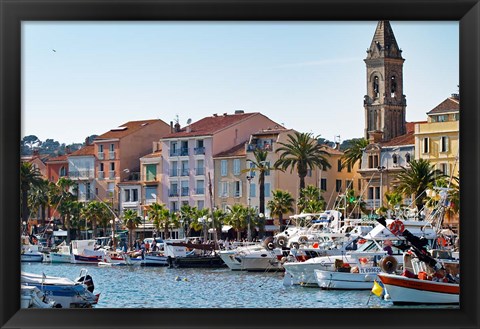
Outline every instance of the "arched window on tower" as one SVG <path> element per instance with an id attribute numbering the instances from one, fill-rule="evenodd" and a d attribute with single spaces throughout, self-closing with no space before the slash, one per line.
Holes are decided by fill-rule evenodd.
<path id="1" fill-rule="evenodd" d="M 397 154 L 393 154 L 392 157 L 393 165 L 396 166 L 398 165 L 398 156 Z"/>
<path id="2" fill-rule="evenodd" d="M 395 76 L 392 76 L 391 79 L 390 87 L 390 91 L 391 95 L 390 95 L 393 99 L 396 95 L 397 87 L 397 84 Z"/>
<path id="3" fill-rule="evenodd" d="M 376 76 L 374 77 L 373 86 L 373 94 L 374 98 L 378 98 L 379 96 L 379 81 L 378 76 Z"/>

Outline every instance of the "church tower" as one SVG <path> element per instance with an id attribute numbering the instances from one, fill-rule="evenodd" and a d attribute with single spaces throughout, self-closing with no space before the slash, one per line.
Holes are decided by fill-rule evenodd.
<path id="1" fill-rule="evenodd" d="M 399 48 L 389 21 L 379 21 L 370 47 L 367 51 L 367 56 L 365 60 L 367 73 L 367 94 L 364 99 L 365 119 L 365 139 L 373 138 L 377 141 L 386 141 L 406 133 L 406 99 L 403 93 L 403 65 L 402 50 Z"/>

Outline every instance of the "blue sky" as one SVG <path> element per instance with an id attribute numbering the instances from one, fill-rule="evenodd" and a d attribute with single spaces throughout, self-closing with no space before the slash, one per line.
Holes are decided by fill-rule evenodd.
<path id="1" fill-rule="evenodd" d="M 42 140 L 52 138 L 63 143 L 83 142 L 88 135 L 101 134 L 130 120 L 161 119 L 168 123 L 178 117 L 182 127 L 189 118 L 195 121 L 215 113 L 232 113 L 239 108 L 249 112 L 261 112 L 273 120 L 295 130 L 312 133 L 333 141 L 338 134 L 342 140 L 363 136 L 364 122 L 363 97 L 366 93 L 366 69 L 363 60 L 370 45 L 377 21 L 360 22 L 24 22 L 22 26 L 22 136 L 35 135 Z M 427 112 L 453 93 L 458 92 L 459 76 L 459 35 L 458 22 L 392 22 L 391 24 L 404 58 L 404 91 L 407 101 L 407 121 L 425 120 Z"/>

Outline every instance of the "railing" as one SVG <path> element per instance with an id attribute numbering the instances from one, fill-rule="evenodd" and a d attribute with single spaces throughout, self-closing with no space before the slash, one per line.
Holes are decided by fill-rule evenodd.
<path id="1" fill-rule="evenodd" d="M 99 160 L 104 160 L 104 152 L 98 152 L 97 156 Z"/>
<path id="2" fill-rule="evenodd" d="M 365 199 L 366 207 L 370 209 L 375 209 L 380 207 L 380 200 L 372 199 L 367 199 L 366 201 Z"/>
<path id="3" fill-rule="evenodd" d="M 194 154 L 197 155 L 204 155 L 205 153 L 205 147 L 197 147 L 195 148 L 194 149 Z"/>
<path id="4" fill-rule="evenodd" d="M 179 156 L 180 154 L 180 150 L 178 149 L 174 150 L 170 150 L 170 156 Z"/>
<path id="5" fill-rule="evenodd" d="M 240 191 L 236 191 L 232 194 L 234 194 L 233 197 L 237 198 L 241 197 Z"/>
<path id="6" fill-rule="evenodd" d="M 109 174 L 109 179 L 114 179 L 115 177 L 115 171 L 110 171 Z"/>
<path id="7" fill-rule="evenodd" d="M 176 177 L 180 174 L 178 174 L 179 170 L 176 168 L 174 169 L 170 169 L 170 173 L 169 173 L 171 177 Z"/>
<path id="8" fill-rule="evenodd" d="M 195 192 L 197 195 L 201 195 L 205 194 L 205 188 L 203 187 L 197 187 L 195 191 Z"/>
<path id="9" fill-rule="evenodd" d="M 195 168 L 195 174 L 198 175 L 205 175 L 205 168 L 203 167 L 197 167 L 199 168 Z"/>
<path id="10" fill-rule="evenodd" d="M 189 188 L 187 187 L 182 187 L 181 190 L 181 196 L 188 196 L 189 194 Z"/>
<path id="11" fill-rule="evenodd" d="M 273 149 L 273 145 L 269 144 L 257 144 L 253 143 L 251 144 L 247 144 L 246 152 L 252 152 L 257 149 L 261 150 L 272 151 Z"/>
<path id="12" fill-rule="evenodd" d="M 98 178 L 100 179 L 104 179 L 105 177 L 105 172 L 101 171 L 99 171 L 98 174 Z"/>
<path id="13" fill-rule="evenodd" d="M 188 176 L 189 174 L 189 169 L 187 168 L 185 168 L 181 170 L 181 176 Z"/>
<path id="14" fill-rule="evenodd" d="M 181 150 L 180 155 L 183 156 L 187 156 L 189 155 L 189 151 L 188 148 L 181 148 Z"/>
<path id="15" fill-rule="evenodd" d="M 128 181 L 139 181 L 140 179 L 140 172 L 131 172 L 126 179 Z"/>
<path id="16" fill-rule="evenodd" d="M 94 170 L 80 170 L 76 171 L 72 171 L 68 173 L 68 176 L 72 179 L 93 179 L 94 177 Z"/>
<path id="17" fill-rule="evenodd" d="M 178 197 L 179 195 L 178 189 L 170 189 L 169 192 L 169 197 Z"/>
<path id="18" fill-rule="evenodd" d="M 110 151 L 109 154 L 109 159 L 111 160 L 115 159 L 115 152 L 114 151 Z"/>

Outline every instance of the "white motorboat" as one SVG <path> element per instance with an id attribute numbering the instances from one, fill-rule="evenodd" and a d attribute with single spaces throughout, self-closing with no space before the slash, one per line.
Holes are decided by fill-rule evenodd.
<path id="1" fill-rule="evenodd" d="M 53 300 L 58 308 L 90 308 L 97 304 L 100 294 L 94 294 L 94 285 L 91 277 L 84 268 L 82 269 L 78 278 L 73 281 L 67 278 L 48 276 L 22 272 L 21 275 L 21 284 L 27 286 L 32 286 L 37 288 L 52 300 Z"/>
<path id="2" fill-rule="evenodd" d="M 358 258 L 352 256 L 351 254 L 358 252 L 368 252 L 377 253 L 383 251 L 382 241 L 389 240 L 392 242 L 392 254 L 400 265 L 403 263 L 403 250 L 396 247 L 402 245 L 406 238 L 395 235 L 389 230 L 379 224 L 367 234 L 358 242 L 363 242 L 356 251 L 348 251 L 340 255 L 311 258 L 303 262 L 287 262 L 283 264 L 286 272 L 284 280 L 284 284 L 298 284 L 308 286 L 318 287 L 318 283 L 315 274 L 314 269 L 335 271 L 335 262 L 338 258 L 353 267 L 358 265 Z M 425 222 L 412 220 L 403 221 L 404 227 L 408 229 L 414 236 L 425 238 L 432 245 L 436 237 L 435 231 L 430 224 Z M 387 223 L 394 222 L 390 218 Z"/>
<path id="3" fill-rule="evenodd" d="M 31 286 L 21 285 L 21 308 L 54 308 L 56 304 L 55 305 L 55 301 L 51 300 L 41 291 L 36 286 Z"/>
<path id="4" fill-rule="evenodd" d="M 75 240 L 71 241 L 71 263 L 78 264 L 97 264 L 103 261 L 106 253 L 104 249 L 100 249 L 96 250 L 95 249 L 96 240 L 91 239 L 89 240 Z"/>
<path id="5" fill-rule="evenodd" d="M 49 258 L 52 263 L 70 263 L 72 257 L 69 245 L 59 245 L 56 251 L 51 251 L 49 254 Z"/>
<path id="6" fill-rule="evenodd" d="M 244 270 L 241 260 L 235 258 L 237 253 L 239 253 L 243 251 L 247 252 L 254 251 L 262 251 L 266 248 L 261 244 L 257 243 L 252 245 L 244 246 L 237 247 L 236 249 L 226 250 L 219 251 L 219 256 L 223 261 L 230 269 L 235 271 Z"/>
<path id="7" fill-rule="evenodd" d="M 27 244 L 26 245 L 22 245 L 21 252 L 21 262 L 42 262 L 44 257 L 44 255 L 39 249 L 39 245 Z"/>

